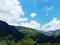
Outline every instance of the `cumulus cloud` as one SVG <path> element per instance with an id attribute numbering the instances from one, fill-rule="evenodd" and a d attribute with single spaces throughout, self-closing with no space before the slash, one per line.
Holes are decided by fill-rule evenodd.
<path id="1" fill-rule="evenodd" d="M 35 13 L 31 13 L 31 15 L 29 15 L 33 18 L 38 14 Z"/>
<path id="2" fill-rule="evenodd" d="M 13 24 L 17 24 L 22 21 L 26 21 L 28 19 L 26 18 L 22 18 L 20 17 L 24 15 L 24 12 L 20 3 L 18 0 L 0 0 L 0 20 L 6 21 L 7 23 L 15 25 Z"/>
<path id="3" fill-rule="evenodd" d="M 38 24 L 37 21 L 31 21 L 30 23 L 26 23 L 28 19 L 25 17 L 26 18 L 22 18 L 20 17 L 24 15 L 24 12 L 22 8 L 21 3 L 17 0 L 0 0 L 0 20 L 2 20 L 6 22 L 10 25 L 21 26 L 23 26 L 31 28 L 38 29 L 40 26 L 39 22 Z M 31 13 L 31 16 L 32 18 L 36 16 L 38 14 L 34 13 Z"/>
<path id="4" fill-rule="evenodd" d="M 26 23 L 26 22 L 21 23 L 21 26 L 27 27 L 35 29 L 39 29 L 38 30 L 40 29 L 40 24 L 36 21 L 31 21 L 30 23 Z"/>
<path id="5" fill-rule="evenodd" d="M 49 31 L 50 30 L 54 31 L 55 30 L 60 29 L 60 20 L 56 19 L 58 18 L 53 18 L 53 20 L 43 25 L 41 28 L 42 29 L 45 31 Z"/>
<path id="6" fill-rule="evenodd" d="M 53 18 L 50 22 L 46 22 L 48 23 L 42 25 L 36 21 L 32 21 L 28 23 L 26 22 L 20 23 L 21 26 L 27 27 L 39 30 L 46 31 L 54 31 L 58 29 L 60 29 L 60 20 L 56 19 L 58 18 Z"/>

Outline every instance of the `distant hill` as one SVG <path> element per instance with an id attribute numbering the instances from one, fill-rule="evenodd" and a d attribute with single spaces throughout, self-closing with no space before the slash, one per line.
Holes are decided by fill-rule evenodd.
<path id="1" fill-rule="evenodd" d="M 51 31 L 47 32 L 37 30 L 29 28 L 18 26 L 17 27 L 15 26 L 16 29 L 18 29 L 18 31 L 23 33 L 24 34 L 26 35 L 24 36 L 28 36 L 34 40 L 40 43 L 41 43 L 52 42 L 50 43 L 60 42 L 60 30 Z"/>
<path id="2" fill-rule="evenodd" d="M 42 33 L 48 36 L 50 36 L 54 35 L 56 38 L 59 34 L 60 36 L 60 29 L 58 29 L 54 31 L 51 30 L 46 32 L 47 31 L 41 31 Z"/>

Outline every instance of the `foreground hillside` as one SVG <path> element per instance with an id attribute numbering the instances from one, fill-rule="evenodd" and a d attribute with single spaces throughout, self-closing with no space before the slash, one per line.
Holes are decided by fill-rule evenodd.
<path id="1" fill-rule="evenodd" d="M 55 35 L 49 36 L 44 34 L 44 33 L 41 32 L 33 29 L 35 29 L 25 28 L 25 27 L 21 27 L 21 26 L 11 26 L 7 24 L 6 22 L 0 21 L 0 45 L 60 45 L 60 35 L 57 35 L 58 33 L 54 33 Z M 55 35 L 57 35 L 56 37 Z"/>

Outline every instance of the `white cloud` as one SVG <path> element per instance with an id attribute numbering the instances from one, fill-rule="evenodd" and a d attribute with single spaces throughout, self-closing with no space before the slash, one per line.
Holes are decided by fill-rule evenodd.
<path id="1" fill-rule="evenodd" d="M 0 0 L 0 20 L 6 21 L 8 24 L 18 26 L 23 26 L 32 28 L 37 29 L 40 27 L 40 24 L 35 21 L 31 21 L 30 23 L 26 23 L 28 19 L 26 18 L 22 18 L 20 17 L 24 15 L 24 12 L 20 3 L 18 0 Z M 32 18 L 36 16 L 38 14 L 34 13 L 31 13 L 31 16 Z"/>
<path id="2" fill-rule="evenodd" d="M 29 15 L 33 18 L 38 14 L 35 13 L 31 13 L 31 15 Z"/>
<path id="3" fill-rule="evenodd" d="M 29 23 L 25 22 L 19 24 L 22 26 L 27 27 L 39 30 L 46 31 L 51 31 L 49 30 L 54 31 L 56 31 L 54 30 L 60 29 L 60 20 L 56 19 L 58 18 L 53 18 L 53 20 L 50 20 L 52 21 L 45 23 L 47 24 L 42 25 L 36 21 L 32 21 Z"/>
<path id="4" fill-rule="evenodd" d="M 60 29 L 60 20 L 56 19 L 58 18 L 53 18 L 53 20 L 48 23 L 47 23 L 41 27 L 42 30 L 47 31 L 52 30 L 53 31 L 57 29 Z"/>
<path id="5" fill-rule="evenodd" d="M 0 0 L 0 20 L 6 21 L 7 23 L 15 25 L 13 24 L 17 24 L 22 21 L 26 21 L 28 19 L 26 18 L 22 18 L 20 17 L 24 15 L 24 12 L 20 3 L 18 0 Z"/>
<path id="6" fill-rule="evenodd" d="M 20 24 L 22 26 L 31 28 L 36 29 L 40 30 L 38 29 L 40 29 L 40 24 L 36 21 L 32 21 L 29 23 L 24 22 Z"/>
<path id="7" fill-rule="evenodd" d="M 47 11 L 53 11 L 53 6 L 48 7 L 50 6 L 46 6 L 45 9 Z"/>
<path id="8" fill-rule="evenodd" d="M 51 11 L 53 11 L 53 5 L 51 6 L 45 6 L 42 11 L 46 13 L 45 15 L 48 16 Z"/>

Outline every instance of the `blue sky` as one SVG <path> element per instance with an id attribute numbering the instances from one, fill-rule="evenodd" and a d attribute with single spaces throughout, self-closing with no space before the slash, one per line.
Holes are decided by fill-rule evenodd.
<path id="1" fill-rule="evenodd" d="M 38 21 L 39 23 L 44 24 L 47 22 L 51 21 L 54 17 L 58 19 L 60 19 L 60 0 L 47 0 L 46 2 L 45 0 L 19 0 L 21 3 L 23 9 L 25 13 L 25 17 L 28 17 L 30 22 L 32 19 Z M 36 13 L 38 15 L 35 18 L 32 18 L 30 16 L 31 13 L 33 12 L 33 13 Z M 46 12 L 46 10 L 44 10 L 45 7 L 47 7 L 47 9 L 49 8 L 51 8 L 50 10 L 47 10 L 47 12 Z M 46 16 L 46 13 L 48 16 Z M 47 12 L 49 12 L 47 13 Z M 48 7 L 47 6 L 48 6 Z M 51 7 L 52 7 L 52 8 Z M 44 10 L 44 11 L 43 10 Z"/>
<path id="2" fill-rule="evenodd" d="M 22 26 L 35 29 L 44 31 L 48 31 L 52 30 L 53 31 L 59 29 L 60 29 L 60 0 L 0 0 L 0 20 L 7 22 L 9 25 Z"/>

